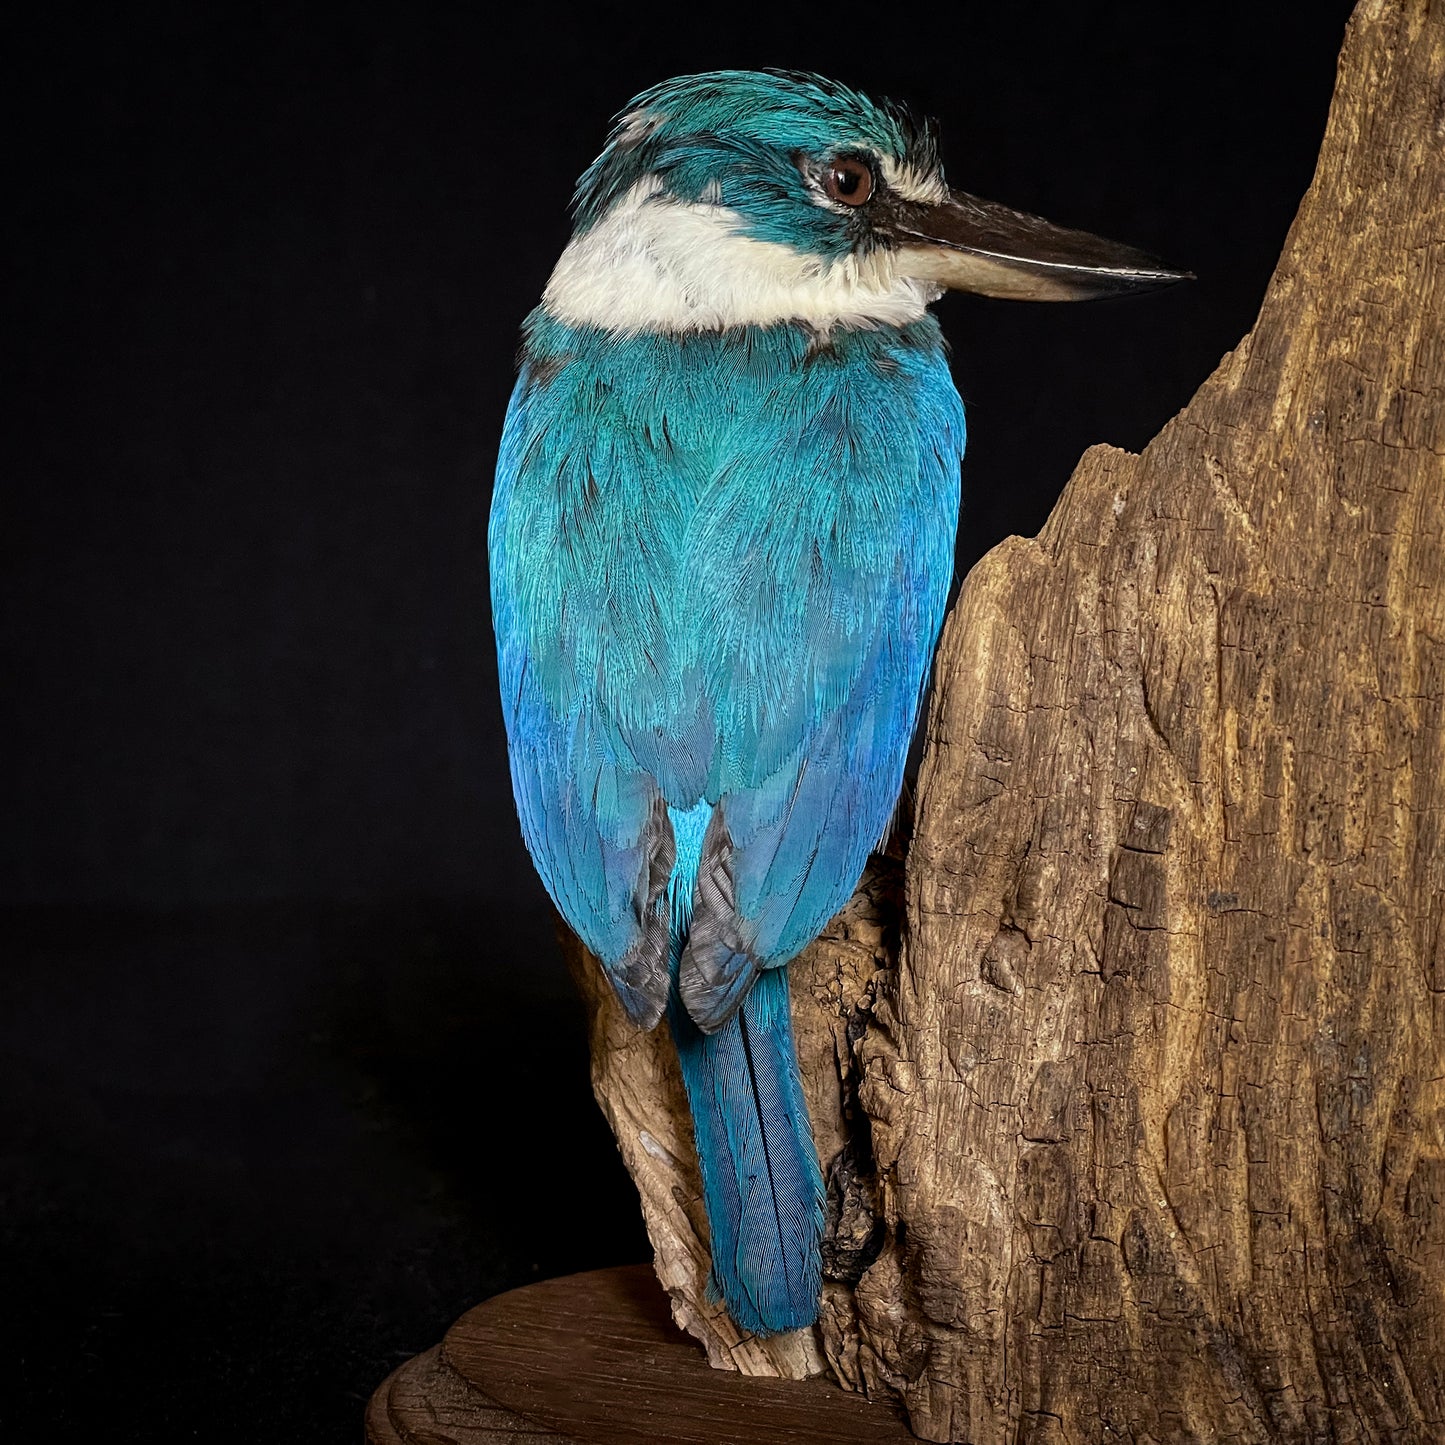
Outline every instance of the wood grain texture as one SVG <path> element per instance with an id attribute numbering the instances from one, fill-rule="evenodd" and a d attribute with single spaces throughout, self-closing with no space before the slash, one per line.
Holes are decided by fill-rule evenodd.
<path id="1" fill-rule="evenodd" d="M 820 1378 L 799 1382 L 754 1378 L 709 1368 L 704 1353 L 673 1325 L 667 1298 L 649 1267 L 637 1266 L 595 1271 L 527 1286 L 489 1300 L 457 1320 L 440 1347 L 416 1358 L 389 1379 L 371 1401 L 367 1419 L 367 1445 L 560 1445 L 603 1441 L 608 1445 L 771 1445 L 786 1440 L 801 1445 L 903 1445 L 914 1439 L 892 1406 L 868 1401 Z"/>
<path id="2" fill-rule="evenodd" d="M 372 1396 L 365 1417 L 365 1445 L 577 1445 L 574 1441 L 504 1408 L 470 1383 L 445 1360 L 440 1345 L 408 1361 L 383 1383 Z"/>
<path id="3" fill-rule="evenodd" d="M 824 1366 L 849 1386 L 902 1400 L 919 1435 L 935 1441 L 1437 1441 L 1445 1438 L 1445 9 L 1440 0 L 1362 0 L 1350 25 L 1322 154 L 1253 330 L 1141 456 L 1099 446 L 1084 456 L 1041 535 L 1002 543 L 967 578 L 940 647 L 900 927 L 890 903 L 899 881 L 887 864 L 791 974 L 801 1062 L 830 1192 L 829 1280 L 819 1330 L 764 1343 L 742 1338 L 705 1294 L 705 1223 L 675 1061 L 665 1035 L 630 1031 L 585 957 L 575 967 L 594 1011 L 594 1085 L 638 1186 L 673 1313 L 718 1363 L 749 1373 L 804 1374 Z"/>
<path id="4" fill-rule="evenodd" d="M 635 1266 L 579 1274 L 519 1289 L 475 1308 L 453 1325 L 442 1346 L 443 1358 L 455 1371 L 502 1405 L 569 1436 L 621 1445 L 752 1445 L 788 1440 L 804 1445 L 909 1442 L 913 1438 L 891 1405 L 871 1402 L 822 1379 L 795 1381 L 750 1378 L 709 1368 L 704 1353 L 674 1326 L 667 1300 L 650 1268 Z"/>

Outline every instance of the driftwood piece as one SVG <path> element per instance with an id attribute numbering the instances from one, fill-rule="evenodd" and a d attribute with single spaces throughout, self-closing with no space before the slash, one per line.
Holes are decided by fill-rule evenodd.
<path id="1" fill-rule="evenodd" d="M 636 1035 L 582 957 L 575 968 L 594 1009 L 594 1081 L 641 1198 L 674 1314 L 721 1366 L 797 1376 L 825 1366 L 849 1386 L 898 1396 L 920 1436 L 936 1441 L 1433 1441 L 1445 1438 L 1445 12 L 1440 0 L 1362 0 L 1350 25 L 1322 155 L 1254 329 L 1140 457 L 1102 446 L 1085 454 L 1042 534 L 997 546 L 967 578 L 940 647 L 914 831 L 903 879 L 886 863 L 791 975 L 800 1054 L 832 1205 L 824 1318 L 816 1336 L 744 1340 L 705 1295 L 705 1225 L 676 1064 L 664 1032 Z"/>

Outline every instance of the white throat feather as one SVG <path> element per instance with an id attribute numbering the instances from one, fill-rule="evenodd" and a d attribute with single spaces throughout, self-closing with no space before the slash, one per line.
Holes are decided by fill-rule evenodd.
<path id="1" fill-rule="evenodd" d="M 920 319 L 939 292 L 931 282 L 898 274 L 887 251 L 829 261 L 742 234 L 743 218 L 719 204 L 685 204 L 666 194 L 654 176 L 638 182 L 602 219 L 571 241 L 558 261 L 544 293 L 543 306 L 556 320 L 572 326 L 591 325 L 618 332 L 686 332 L 800 321 L 825 331 L 835 326 L 899 326 Z"/>

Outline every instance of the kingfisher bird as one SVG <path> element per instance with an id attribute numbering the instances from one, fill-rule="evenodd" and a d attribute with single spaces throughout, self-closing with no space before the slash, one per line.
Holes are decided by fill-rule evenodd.
<path id="1" fill-rule="evenodd" d="M 947 287 L 1018 299 L 1073 300 L 1148 288 L 1181 279 L 1145 254 L 948 188 L 932 124 L 817 75 L 785 71 L 719 71 L 670 79 L 633 99 L 576 188 L 574 232 L 525 326 L 517 381 L 504 424 L 489 529 L 492 601 L 513 789 L 524 838 L 552 900 L 605 970 L 628 1017 L 643 1030 L 667 1020 L 682 1068 L 702 1178 L 714 1291 L 740 1329 L 761 1337 L 813 1324 L 819 1309 L 825 1189 L 795 1060 L 786 967 L 846 903 L 893 816 L 953 572 L 965 421 L 931 305 Z"/>

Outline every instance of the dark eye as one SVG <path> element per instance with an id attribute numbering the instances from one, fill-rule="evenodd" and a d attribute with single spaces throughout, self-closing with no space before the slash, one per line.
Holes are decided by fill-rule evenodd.
<path id="1" fill-rule="evenodd" d="M 853 207 L 861 206 L 869 200 L 873 191 L 873 176 L 869 167 L 861 160 L 842 158 L 830 163 L 822 176 L 825 193 L 834 201 Z"/>

